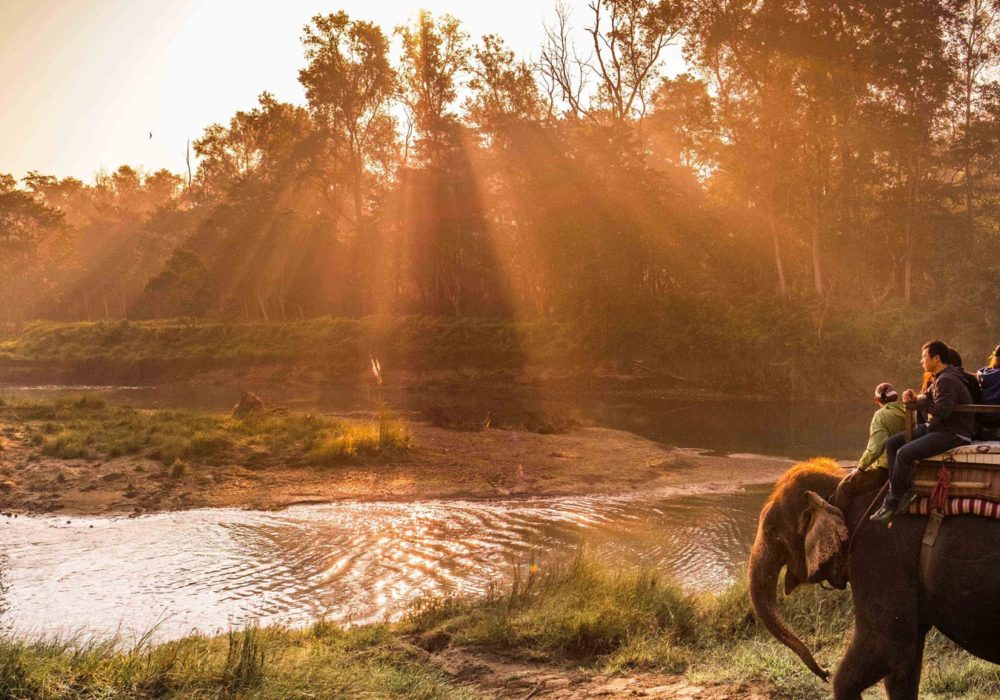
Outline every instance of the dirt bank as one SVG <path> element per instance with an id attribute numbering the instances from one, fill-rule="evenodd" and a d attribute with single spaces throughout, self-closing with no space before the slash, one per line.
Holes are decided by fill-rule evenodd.
<path id="1" fill-rule="evenodd" d="M 581 668 L 549 663 L 533 663 L 475 649 L 448 648 L 439 653 L 427 655 L 427 664 L 438 668 L 450 679 L 479 697 L 488 698 L 547 698 L 551 700 L 570 700 L 576 698 L 655 698 L 661 700 L 765 700 L 778 696 L 760 685 L 737 685 L 696 682 L 681 674 L 635 673 L 625 675 L 608 675 Z"/>
<path id="2" fill-rule="evenodd" d="M 183 474 L 149 458 L 129 456 L 103 460 L 63 459 L 42 456 L 29 439 L 24 425 L 0 424 L 0 510 L 31 513 L 116 514 L 208 507 L 281 508 L 295 504 L 358 500 L 494 499 L 498 498 L 654 491 L 689 487 L 692 482 L 722 486 L 771 480 L 789 466 L 787 460 L 759 457 L 727 458 L 667 447 L 626 432 L 599 428 L 579 428 L 565 434 L 549 435 L 491 429 L 480 432 L 456 432 L 419 423 L 410 424 L 414 445 L 409 453 L 388 464 L 336 467 L 288 466 L 263 460 L 248 464 L 190 464 Z"/>

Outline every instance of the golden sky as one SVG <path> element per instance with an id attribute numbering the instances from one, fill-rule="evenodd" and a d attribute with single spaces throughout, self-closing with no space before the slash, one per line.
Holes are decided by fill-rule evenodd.
<path id="1" fill-rule="evenodd" d="M 179 173 L 183 170 L 185 143 L 213 122 L 226 122 L 235 111 L 253 106 L 259 93 L 266 89 L 282 100 L 304 104 L 304 95 L 296 75 L 304 63 L 300 41 L 303 26 L 316 14 L 346 10 L 352 18 L 373 20 L 387 31 L 415 16 L 420 9 L 455 15 L 474 40 L 485 33 L 500 33 L 521 58 L 537 55 L 545 23 L 554 21 L 554 3 L 547 0 L 505 0 L 501 2 L 442 0 L 399 2 L 365 0 L 0 0 L 0 171 L 22 177 L 29 169 L 62 177 L 71 175 L 89 182 L 99 168 L 112 170 L 125 163 L 151 171 L 164 167 Z M 575 26 L 586 19 L 586 0 L 570 0 Z"/>

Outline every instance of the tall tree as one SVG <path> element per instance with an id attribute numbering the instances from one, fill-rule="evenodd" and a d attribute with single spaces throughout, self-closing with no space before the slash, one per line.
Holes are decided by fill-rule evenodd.
<path id="1" fill-rule="evenodd" d="M 877 99 L 875 113 L 881 128 L 882 150 L 889 166 L 890 189 L 898 194 L 901 207 L 902 231 L 901 251 L 903 301 L 910 305 L 913 294 L 913 273 L 918 253 L 929 245 L 930 219 L 926 208 L 928 191 L 937 166 L 938 151 L 934 148 L 947 102 L 949 86 L 952 82 L 954 66 L 945 53 L 944 30 L 946 11 L 939 0 L 898 0 L 883 6 L 867 8 L 866 25 L 870 32 L 871 49 L 868 54 L 872 71 L 872 89 Z"/>
<path id="2" fill-rule="evenodd" d="M 957 126 L 957 165 L 961 172 L 965 214 L 970 226 L 973 213 L 979 159 L 974 145 L 976 125 L 983 111 L 984 91 L 984 79 L 1000 59 L 1000 3 L 996 0 L 948 0 L 949 14 L 946 29 L 947 48 L 956 68 L 956 76 L 951 95 L 953 112 Z"/>
<path id="3" fill-rule="evenodd" d="M 396 84 L 395 73 L 389 62 L 387 38 L 378 26 L 366 21 L 353 21 L 342 11 L 334 14 L 316 15 L 305 29 L 303 40 L 308 66 L 299 72 L 299 80 L 305 88 L 310 110 L 318 129 L 317 135 L 320 145 L 316 168 L 328 192 L 336 192 L 344 186 L 350 193 L 354 226 L 358 228 L 367 212 L 365 194 L 372 180 L 384 180 L 390 176 L 394 157 L 396 122 L 390 110 Z"/>
<path id="4" fill-rule="evenodd" d="M 217 124 L 210 125 L 194 144 L 195 153 L 200 157 L 197 179 L 205 194 L 211 198 L 221 197 L 233 184 L 252 177 L 261 182 L 283 186 L 294 181 L 301 160 L 299 156 L 303 143 L 311 132 L 311 123 L 308 113 L 300 107 L 278 101 L 270 93 L 262 92 L 258 99 L 258 105 L 249 111 L 238 111 L 230 120 L 228 127 Z"/>
<path id="5" fill-rule="evenodd" d="M 422 157 L 428 162 L 433 162 L 440 157 L 448 146 L 447 141 L 453 135 L 456 117 L 452 109 L 458 93 L 459 83 L 469 64 L 470 49 L 467 43 L 468 36 L 462 29 L 458 20 L 447 14 L 436 20 L 429 12 L 421 11 L 413 24 L 397 27 L 396 32 L 402 38 L 401 75 L 400 95 L 420 136 L 418 146 Z"/>
<path id="6" fill-rule="evenodd" d="M 673 79 L 665 79 L 657 87 L 652 96 L 653 110 L 649 118 L 647 127 L 652 143 L 652 150 L 672 165 L 688 168 L 704 177 L 708 177 L 716 166 L 718 155 L 718 126 L 716 109 L 706 83 L 688 74 L 682 74 Z"/>
<path id="7" fill-rule="evenodd" d="M 568 9 L 563 5 L 557 5 L 557 21 L 554 27 L 547 27 L 539 63 L 540 73 L 548 83 L 550 95 L 557 96 L 568 105 L 570 115 L 594 118 L 607 113 L 616 122 L 634 118 L 641 122 L 647 112 L 650 97 L 667 50 L 680 37 L 686 17 L 686 0 L 593 0 L 588 5 L 589 19 L 584 29 L 590 38 L 590 54 L 580 54 L 572 40 Z M 596 79 L 596 93 L 588 95 L 590 78 Z"/>
<path id="8" fill-rule="evenodd" d="M 609 110 L 615 119 L 635 118 L 641 121 L 646 114 L 650 95 L 650 87 L 654 82 L 665 51 L 679 36 L 683 27 L 685 6 L 682 0 L 592 0 L 589 5 L 592 20 L 586 29 L 592 40 L 594 66 L 598 80 L 598 103 Z"/>
<path id="9" fill-rule="evenodd" d="M 64 231 L 64 218 L 61 212 L 46 205 L 31 192 L 21 189 L 12 175 L 0 173 L 0 307 L 4 318 L 20 321 L 19 313 L 26 313 L 39 299 L 39 292 L 50 287 L 59 274 L 55 266 L 45 264 L 50 261 L 46 246 Z"/>
<path id="10" fill-rule="evenodd" d="M 486 35 L 473 50 L 474 60 L 469 64 L 473 78 L 468 82 L 471 94 L 464 104 L 467 118 L 484 136 L 490 139 L 501 138 L 520 125 L 540 122 L 544 113 L 541 97 L 530 66 L 525 62 L 516 60 L 513 52 L 507 48 L 502 38 L 496 35 Z"/>

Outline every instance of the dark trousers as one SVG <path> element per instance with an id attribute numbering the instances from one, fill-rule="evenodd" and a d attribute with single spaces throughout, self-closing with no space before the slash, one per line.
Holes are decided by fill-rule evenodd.
<path id="1" fill-rule="evenodd" d="M 901 497 L 911 489 L 915 462 L 944 452 L 964 443 L 961 439 L 948 434 L 937 432 L 929 432 L 926 424 L 920 424 L 913 431 L 913 440 L 907 443 L 905 432 L 901 432 L 889 438 L 886 442 L 886 450 L 889 469 L 890 488 L 885 500 L 886 507 L 893 508 L 897 506 Z"/>
<path id="2" fill-rule="evenodd" d="M 830 501 L 836 507 L 846 513 L 850 502 L 857 496 L 880 489 L 888 478 L 888 469 L 871 467 L 867 469 L 856 468 L 843 478 Z"/>

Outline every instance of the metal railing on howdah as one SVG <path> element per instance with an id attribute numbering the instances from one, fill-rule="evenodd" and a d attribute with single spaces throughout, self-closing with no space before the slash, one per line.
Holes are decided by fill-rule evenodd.
<path id="1" fill-rule="evenodd" d="M 1000 405 L 974 404 L 961 404 L 954 407 L 952 411 L 963 413 L 971 413 L 1000 414 Z M 908 402 L 904 404 L 905 410 L 905 429 L 907 442 L 911 441 L 914 427 L 916 423 L 917 406 L 915 402 Z"/>

